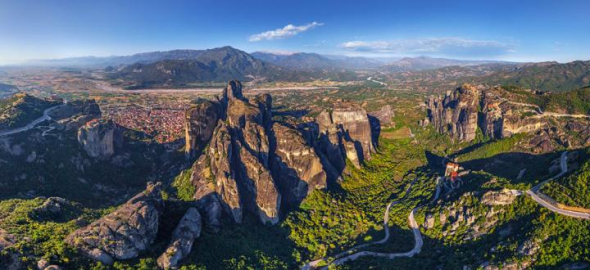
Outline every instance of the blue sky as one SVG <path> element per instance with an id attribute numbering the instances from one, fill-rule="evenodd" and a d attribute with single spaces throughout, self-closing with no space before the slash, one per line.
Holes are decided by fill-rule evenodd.
<path id="1" fill-rule="evenodd" d="M 246 51 L 309 52 L 366 56 L 415 56 L 420 55 L 464 59 L 490 59 L 520 61 L 566 61 L 590 59 L 590 1 L 505 1 L 501 0 L 487 1 L 310 1 L 301 0 L 293 1 L 274 0 L 270 1 L 199 1 L 103 0 L 99 1 L 47 0 L 0 0 L 0 64 L 12 63 L 28 59 L 57 58 L 93 55 L 97 56 L 124 55 L 148 51 L 178 49 L 203 49 L 229 45 Z"/>

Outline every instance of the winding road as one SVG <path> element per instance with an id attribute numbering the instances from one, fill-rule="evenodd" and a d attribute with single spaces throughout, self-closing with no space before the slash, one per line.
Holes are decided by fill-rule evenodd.
<path id="1" fill-rule="evenodd" d="M 590 213 L 579 212 L 568 210 L 562 209 L 555 206 L 550 202 L 545 199 L 546 195 L 540 195 L 539 191 L 542 186 L 548 182 L 552 180 L 560 177 L 564 175 L 567 171 L 567 151 L 562 153 L 560 160 L 560 166 L 561 172 L 553 177 L 546 180 L 533 187 L 525 193 L 530 195 L 532 199 L 544 207 L 554 212 L 559 214 L 576 218 L 586 219 L 590 219 Z"/>
<path id="2" fill-rule="evenodd" d="M 536 118 L 553 117 L 559 117 L 580 118 L 589 118 L 590 120 L 590 115 L 582 114 L 568 114 L 562 113 L 548 112 L 544 112 L 541 108 L 540 106 L 533 104 L 517 102 L 511 101 L 505 98 L 497 96 L 499 98 L 503 101 L 512 104 L 527 107 L 532 107 L 536 109 L 537 114 L 538 115 L 532 116 Z"/>
<path id="3" fill-rule="evenodd" d="M 43 116 L 34 120 L 30 123 L 23 127 L 8 130 L 2 131 L 0 131 L 0 137 L 4 136 L 8 136 L 11 135 L 30 130 L 40 123 L 47 120 L 50 120 L 51 118 L 49 115 L 50 112 L 56 109 L 65 105 L 66 104 L 62 104 L 47 109 L 43 111 Z"/>
<path id="4" fill-rule="evenodd" d="M 423 206 L 419 206 L 411 210 L 408 218 L 409 224 L 414 236 L 415 242 L 414 248 L 408 252 L 398 253 L 384 253 L 368 251 L 358 251 L 359 249 L 379 244 L 382 244 L 388 241 L 390 237 L 389 224 L 388 226 L 390 208 L 404 200 L 410 192 L 417 179 L 416 177 L 410 184 L 404 195 L 401 199 L 392 202 L 388 204 L 385 210 L 383 222 L 385 233 L 385 235 L 383 239 L 369 243 L 359 245 L 333 256 L 334 260 L 321 268 L 322 269 L 326 269 L 331 265 L 340 265 L 348 261 L 352 261 L 364 256 L 368 256 L 381 257 L 391 259 L 402 257 L 411 257 L 421 252 L 423 244 L 423 240 L 417 223 L 414 217 L 415 212 Z M 320 262 L 326 261 L 327 257 L 325 257 L 310 262 L 301 268 L 304 270 L 315 269 Z M 432 201 L 437 201 L 441 191 L 440 184 L 440 179 L 438 179 L 435 196 Z"/>

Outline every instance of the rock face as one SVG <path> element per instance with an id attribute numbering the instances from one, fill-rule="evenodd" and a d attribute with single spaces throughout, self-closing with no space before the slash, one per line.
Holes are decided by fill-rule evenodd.
<path id="1" fill-rule="evenodd" d="M 66 243 L 78 249 L 85 255 L 90 258 L 101 262 L 105 264 L 112 264 L 114 259 L 128 259 L 137 257 L 139 253 L 147 249 L 152 244 L 156 237 L 158 230 L 158 223 L 163 207 L 163 201 L 161 195 L 161 183 L 149 184 L 146 190 L 138 194 L 121 206 L 111 214 L 107 215 L 85 227 L 77 230 L 71 234 L 66 239 Z"/>
<path id="2" fill-rule="evenodd" d="M 444 97 L 430 97 L 427 101 L 428 117 L 420 123 L 424 126 L 432 124 L 438 132 L 450 135 L 453 139 L 461 141 L 470 141 L 474 139 L 478 126 L 484 135 L 492 139 L 499 139 L 509 137 L 515 134 L 541 130 L 547 126 L 547 119 L 538 115 L 538 109 L 535 109 L 534 105 L 515 102 L 500 97 L 499 91 L 506 91 L 500 88 L 493 88 L 480 91 L 472 85 L 464 85 L 452 92 L 448 92 Z"/>
<path id="3" fill-rule="evenodd" d="M 242 92 L 242 84 L 237 81 L 230 81 L 216 105 L 204 105 L 190 112 L 198 117 L 187 117 L 187 126 L 199 128 L 187 128 L 187 148 L 198 144 L 207 146 L 192 167 L 191 181 L 196 191 L 194 197 L 203 216 L 204 224 L 208 230 L 216 231 L 220 229 L 225 218 L 237 223 L 242 222 L 244 215 L 251 214 L 257 217 L 261 222 L 274 224 L 278 222 L 282 207 L 297 207 L 306 196 L 315 189 L 326 188 L 329 176 L 336 178 L 345 166 L 347 157 L 358 166 L 375 151 L 370 124 L 366 111 L 357 105 L 346 103 L 339 104 L 332 110 L 323 112 L 318 118 L 317 123 L 307 126 L 309 130 L 284 123 L 275 123 L 272 119 L 272 97 L 267 94 L 245 98 Z M 217 120 L 214 126 L 211 117 Z"/>
<path id="4" fill-rule="evenodd" d="M 480 102 L 480 91 L 473 86 L 469 85 L 464 85 L 451 92 L 447 92 L 444 97 L 430 97 L 427 102 L 428 120 L 438 132 L 450 135 L 453 139 L 461 141 L 470 141 L 475 138 L 478 121 L 478 106 Z"/>
<path id="5" fill-rule="evenodd" d="M 239 99 L 244 99 L 243 93 L 242 90 L 242 85 L 240 81 L 236 80 L 231 80 L 233 81 L 229 81 L 227 86 L 223 91 L 223 100 L 227 102 L 228 100 Z"/>
<path id="6" fill-rule="evenodd" d="M 195 105 L 185 111 L 185 137 L 186 141 L 185 152 L 187 155 L 191 155 L 202 148 L 210 140 L 216 125 L 223 113 L 223 108 L 221 103 L 216 101 L 202 100 L 197 100 L 196 105 Z"/>
<path id="7" fill-rule="evenodd" d="M 175 229 L 172 234 L 172 239 L 170 244 L 166 250 L 157 260 L 158 266 L 163 269 L 176 269 L 180 261 L 185 258 L 190 254 L 194 240 L 200 236 L 202 224 L 201 216 L 196 208 L 189 208 Z"/>
<path id="8" fill-rule="evenodd" d="M 215 131 L 207 151 L 199 159 L 193 166 L 193 172 L 191 181 L 196 188 L 195 198 L 199 206 L 206 213 L 207 225 L 216 230 L 221 224 L 222 209 L 231 217 L 234 222 L 241 223 L 243 207 L 240 198 L 235 171 L 234 158 L 234 147 L 231 136 L 230 131 L 224 122 L 220 122 Z"/>
<path id="9" fill-rule="evenodd" d="M 393 122 L 392 123 L 392 118 L 395 116 L 393 111 L 390 105 L 385 105 L 378 111 L 373 112 L 369 113 L 369 114 L 379 120 L 379 124 L 384 127 L 391 126 Z"/>
<path id="10" fill-rule="evenodd" d="M 323 111 L 316 119 L 319 125 L 320 141 L 321 148 L 329 158 L 334 167 L 340 171 L 344 168 L 346 156 L 358 169 L 365 159 L 370 159 L 371 154 L 375 152 L 375 146 L 373 140 L 371 126 L 366 111 L 361 107 L 355 104 L 349 103 L 337 103 L 331 111 Z"/>
<path id="11" fill-rule="evenodd" d="M 307 145 L 306 141 L 300 133 L 294 129 L 278 123 L 274 123 L 273 128 L 276 148 L 273 163 L 273 167 L 282 193 L 285 197 L 285 201 L 289 204 L 299 204 L 309 193 L 315 189 L 321 189 L 327 187 L 327 175 L 325 171 L 320 158 L 312 147 Z"/>
<path id="12" fill-rule="evenodd" d="M 241 83 L 237 81 L 231 81 L 226 88 L 220 106 L 227 108 L 220 118 L 225 120 L 217 123 L 208 147 L 194 165 L 191 180 L 196 189 L 195 198 L 199 207 L 205 214 L 205 222 L 208 228 L 214 231 L 220 229 L 222 217 L 226 215 L 236 223 L 241 223 L 245 210 L 257 215 L 262 222 L 277 223 L 280 207 L 281 197 L 269 167 L 270 146 L 269 139 L 272 103 L 269 95 L 258 96 L 249 101 L 243 97 Z"/>
<path id="13" fill-rule="evenodd" d="M 88 122 L 78 130 L 78 142 L 90 157 L 102 159 L 108 159 L 115 153 L 114 141 L 116 125 L 110 120 L 107 121 L 99 119 L 95 119 Z"/>

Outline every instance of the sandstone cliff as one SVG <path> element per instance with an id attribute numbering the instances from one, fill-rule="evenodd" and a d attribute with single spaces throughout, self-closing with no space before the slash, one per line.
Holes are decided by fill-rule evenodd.
<path id="1" fill-rule="evenodd" d="M 274 223 L 278 222 L 281 198 L 274 179 L 269 169 L 270 146 L 268 137 L 271 118 L 271 100 L 269 95 L 258 96 L 249 101 L 243 97 L 241 83 L 232 80 L 224 91 L 221 106 L 226 108 L 226 114 L 221 117 L 228 120 L 218 122 L 208 147 L 193 166 L 193 174 L 191 180 L 196 189 L 195 198 L 200 209 L 204 212 L 207 226 L 214 231 L 219 229 L 223 215 L 229 216 L 233 221 L 238 223 L 242 222 L 245 209 L 258 216 L 261 221 Z"/>
<path id="2" fill-rule="evenodd" d="M 464 85 L 451 92 L 447 92 L 444 97 L 437 96 L 430 97 L 427 102 L 428 120 L 438 132 L 450 135 L 453 139 L 461 141 L 470 141 L 475 138 L 478 121 L 478 106 L 480 102 L 480 91 L 473 86 L 469 85 Z"/>
<path id="3" fill-rule="evenodd" d="M 313 189 L 321 189 L 327 187 L 327 175 L 320 158 L 312 147 L 307 145 L 306 141 L 298 130 L 274 122 L 273 127 L 275 146 L 275 155 L 273 161 L 273 168 L 282 193 L 285 197 L 285 201 L 291 205 L 298 205 Z"/>
<path id="4" fill-rule="evenodd" d="M 128 259 L 137 257 L 139 253 L 146 250 L 152 244 L 156 237 L 158 230 L 158 223 L 163 207 L 163 201 L 161 195 L 161 183 L 149 184 L 146 190 L 136 195 L 112 213 L 103 217 L 87 226 L 77 230 L 71 234 L 66 239 L 66 243 L 78 249 L 85 255 L 94 260 L 100 261 L 105 264 L 112 264 L 115 259 Z"/>
<path id="5" fill-rule="evenodd" d="M 216 101 L 202 100 L 197 100 L 195 105 L 185 111 L 185 143 L 186 141 L 185 152 L 187 155 L 191 155 L 205 146 L 211 137 L 218 120 L 222 117 L 223 111 L 222 103 Z"/>
<path id="6" fill-rule="evenodd" d="M 205 226 L 210 230 L 215 231 L 219 230 L 226 219 L 238 223 L 242 222 L 244 215 L 252 214 L 262 222 L 277 223 L 282 209 L 297 207 L 306 196 L 315 189 L 327 188 L 328 179 L 336 179 L 344 168 L 347 158 L 358 167 L 375 151 L 369 119 L 366 111 L 359 106 L 351 103 L 337 104 L 333 110 L 323 112 L 317 119 L 317 123 L 304 127 L 297 127 L 284 123 L 275 123 L 272 119 L 272 97 L 266 94 L 246 98 L 242 92 L 242 84 L 237 81 L 230 81 L 218 102 L 202 103 L 207 105 L 190 109 L 187 113 L 195 117 L 187 117 L 187 148 L 193 148 L 197 145 L 208 145 L 192 166 L 191 182 L 196 191 L 194 197 L 203 216 Z M 212 117 L 216 120 L 215 124 L 207 117 Z"/>
<path id="7" fill-rule="evenodd" d="M 511 102 L 499 96 L 497 92 L 505 90 L 497 88 L 480 90 L 470 85 L 463 85 L 452 92 L 448 92 L 444 97 L 430 97 L 427 101 L 428 118 L 423 121 L 423 125 L 432 124 L 438 132 L 448 134 L 454 139 L 460 141 L 469 141 L 474 140 L 478 126 L 484 135 L 492 139 L 499 139 L 511 136 L 518 133 L 537 131 L 546 126 L 547 122 L 543 117 L 534 117 L 537 113 L 528 105 L 523 105 L 516 102 Z"/>
<path id="8" fill-rule="evenodd" d="M 320 143 L 322 149 L 326 154 L 335 168 L 341 171 L 344 167 L 345 163 L 344 157 L 348 158 L 358 169 L 365 159 L 370 159 L 371 154 L 375 152 L 375 146 L 373 140 L 372 131 L 368 116 L 365 110 L 357 104 L 340 102 L 334 105 L 332 111 L 323 111 L 316 119 L 319 125 Z"/>
<path id="9" fill-rule="evenodd" d="M 83 126 L 79 128 L 77 137 L 79 142 L 82 147 L 90 157 L 104 159 L 110 158 L 115 153 L 114 141 L 116 129 L 116 125 L 110 120 L 95 119 L 88 122 Z"/>

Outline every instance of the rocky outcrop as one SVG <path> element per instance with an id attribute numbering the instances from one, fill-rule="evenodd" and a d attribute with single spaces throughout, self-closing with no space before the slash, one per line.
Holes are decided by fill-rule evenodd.
<path id="1" fill-rule="evenodd" d="M 517 250 L 518 254 L 526 256 L 532 256 L 536 254 L 540 249 L 540 246 L 538 242 L 533 239 L 528 239 L 518 246 Z"/>
<path id="2" fill-rule="evenodd" d="M 0 251 L 1 251 L 12 246 L 16 243 L 16 238 L 12 235 L 0 228 Z"/>
<path id="3" fill-rule="evenodd" d="M 205 220 L 204 222 L 209 230 L 216 232 L 221 228 L 221 220 L 224 208 L 218 193 L 216 191 L 216 182 L 210 166 L 210 162 L 207 155 L 202 155 L 193 165 L 191 178 L 192 184 L 196 189 L 194 197 L 197 202 L 197 206 L 205 213 Z"/>
<path id="4" fill-rule="evenodd" d="M 541 118 L 523 118 L 518 115 L 505 114 L 503 118 L 502 127 L 502 138 L 511 136 L 518 133 L 523 133 L 535 131 L 539 130 L 546 126 L 546 121 Z"/>
<path id="5" fill-rule="evenodd" d="M 344 140 L 353 143 L 356 151 L 361 162 L 365 159 L 370 159 L 371 155 L 375 152 L 375 147 L 372 138 L 372 132 L 366 111 L 357 104 L 347 103 L 341 103 L 334 107 L 331 115 L 333 124 L 340 126 L 343 132 L 343 136 Z"/>
<path id="6" fill-rule="evenodd" d="M 480 90 L 470 85 L 464 85 L 452 92 L 448 92 L 444 97 L 431 97 L 426 101 L 428 117 L 419 123 L 423 126 L 432 124 L 439 133 L 449 134 L 453 139 L 461 141 L 472 141 L 475 137 L 478 126 L 484 135 L 492 139 L 499 139 L 509 137 L 515 134 L 537 131 L 547 126 L 547 120 L 543 117 L 538 117 L 538 111 L 534 109 L 534 105 L 514 102 L 501 97 L 503 88 L 495 88 Z"/>
<path id="7" fill-rule="evenodd" d="M 226 114 L 221 117 L 228 120 L 218 122 L 208 147 L 202 155 L 193 166 L 193 174 L 191 180 L 196 189 L 195 197 L 199 207 L 205 214 L 206 226 L 216 232 L 220 227 L 223 214 L 228 215 L 234 222 L 241 223 L 245 210 L 255 213 L 262 222 L 277 223 L 278 219 L 281 197 L 269 168 L 270 145 L 269 138 L 272 103 L 269 95 L 258 96 L 249 101 L 243 97 L 241 85 L 238 81 L 231 81 L 223 93 L 222 106 L 227 107 Z"/>
<path id="8" fill-rule="evenodd" d="M 277 189 L 273 178 L 269 171 L 258 158 L 245 148 L 238 140 L 236 143 L 239 147 L 240 151 L 238 156 L 239 170 L 241 172 L 240 181 L 244 196 L 244 201 L 247 202 L 247 207 L 252 211 L 257 214 L 260 220 L 264 223 L 269 222 L 273 224 L 277 224 L 281 200 L 281 196 Z"/>
<path id="9" fill-rule="evenodd" d="M 195 102 L 195 104 L 185 111 L 185 152 L 187 155 L 191 155 L 206 145 L 210 140 L 218 121 L 223 116 L 223 105 L 219 102 L 200 99 Z"/>
<path id="10" fill-rule="evenodd" d="M 473 86 L 465 84 L 451 92 L 447 92 L 444 97 L 436 96 L 431 96 L 427 102 L 428 122 L 432 124 L 437 131 L 441 133 L 448 134 L 454 139 L 460 141 L 470 141 L 475 138 L 478 121 L 478 107 L 480 103 L 480 91 Z"/>
<path id="11" fill-rule="evenodd" d="M 299 128 L 286 124 L 274 123 L 272 119 L 272 97 L 267 94 L 247 98 L 243 95 L 241 82 L 230 81 L 218 103 L 222 110 L 214 110 L 212 114 L 194 112 L 197 116 L 210 115 L 218 119 L 212 135 L 208 136 L 212 123 L 205 117 L 197 122 L 201 128 L 187 128 L 187 148 L 194 145 L 191 141 L 200 141 L 202 145 L 208 145 L 192 167 L 191 182 L 196 190 L 194 198 L 197 202 L 197 207 L 201 210 L 206 228 L 213 231 L 219 230 L 226 216 L 234 222 L 241 223 L 245 214 L 254 214 L 261 222 L 278 223 L 282 206 L 297 206 L 312 190 L 326 188 L 328 175 L 336 178 L 345 166 L 346 157 L 358 166 L 375 151 L 370 124 L 366 111 L 357 105 L 346 103 L 338 104 L 333 110 L 323 112 L 318 119 L 318 123 L 303 132 Z M 210 106 L 196 110 L 200 112 L 210 110 Z M 222 111 L 221 116 L 215 113 Z"/>
<path id="12" fill-rule="evenodd" d="M 105 264 L 112 264 L 115 259 L 128 259 L 137 257 L 139 253 L 148 249 L 155 239 L 158 231 L 158 223 L 163 207 L 163 201 L 161 195 L 161 183 L 153 184 L 149 183 L 146 190 L 136 195 L 112 213 L 105 216 L 85 227 L 78 229 L 67 237 L 65 241 L 70 245 L 80 250 L 86 256 L 90 258 L 101 262 Z"/>
<path id="13" fill-rule="evenodd" d="M 324 189 L 327 185 L 327 175 L 325 171 L 320 158 L 312 147 L 307 145 L 306 141 L 301 134 L 297 130 L 278 123 L 274 123 L 273 128 L 275 144 L 276 149 L 272 167 L 274 168 L 276 178 L 286 202 L 291 205 L 299 204 L 309 193 L 315 189 Z"/>
<path id="14" fill-rule="evenodd" d="M 494 207 L 490 205 L 506 205 L 507 199 L 498 197 L 503 202 L 498 204 L 483 202 L 487 199 L 481 199 L 482 203 L 486 211 L 478 211 L 473 202 L 478 201 L 475 192 L 467 192 L 462 195 L 455 201 L 451 203 L 444 203 L 442 208 L 435 210 L 435 212 L 426 210 L 424 214 L 424 220 L 423 227 L 428 230 L 436 227 L 436 219 L 438 219 L 442 233 L 442 237 L 456 237 L 458 232 L 460 232 L 464 240 L 470 240 L 477 239 L 489 233 L 500 222 L 500 218 L 505 211 L 503 207 Z M 489 197 L 492 201 L 495 197 L 495 191 L 488 191 L 484 197 Z"/>
<path id="15" fill-rule="evenodd" d="M 90 157 L 102 159 L 109 159 L 115 152 L 114 142 L 116 125 L 110 120 L 95 119 L 89 122 L 88 122 L 78 130 L 78 142 Z"/>
<path id="16" fill-rule="evenodd" d="M 375 152 L 375 146 L 373 140 L 371 126 L 366 112 L 363 108 L 356 104 L 340 102 L 336 104 L 331 111 L 323 111 L 316 119 L 319 125 L 320 139 L 320 144 L 322 149 L 330 159 L 335 168 L 341 171 L 344 167 L 345 163 L 345 156 L 358 168 L 366 159 L 370 159 L 371 155 Z"/>
<path id="17" fill-rule="evenodd" d="M 394 124 L 392 120 L 392 119 L 395 115 L 390 105 L 385 105 L 378 111 L 371 112 L 368 114 L 378 119 L 379 123 L 381 127 L 388 127 L 393 125 Z"/>
<path id="18" fill-rule="evenodd" d="M 233 80 L 228 82 L 228 84 L 225 89 L 224 87 L 223 94 L 223 99 L 226 103 L 229 100 L 240 99 L 244 99 L 243 93 L 242 86 L 241 82 L 237 80 Z"/>
<path id="19" fill-rule="evenodd" d="M 207 225 L 212 225 L 214 229 L 221 224 L 221 214 L 219 206 L 222 206 L 225 211 L 232 219 L 235 223 L 241 223 L 243 208 L 238 187 L 235 169 L 235 162 L 234 145 L 230 131 L 224 122 L 220 122 L 214 133 L 213 137 L 206 153 L 200 157 L 193 167 L 192 183 L 196 188 L 195 198 L 200 206 L 206 214 L 206 219 L 211 222 Z"/>
<path id="20" fill-rule="evenodd" d="M 170 244 L 161 256 L 157 260 L 158 266 L 163 269 L 176 269 L 178 266 L 180 261 L 185 258 L 190 254 L 194 240 L 200 236 L 201 232 L 202 223 L 200 214 L 196 208 L 189 208 L 175 229 L 172 234 L 172 239 Z"/>
<path id="21" fill-rule="evenodd" d="M 71 204 L 68 200 L 58 197 L 51 197 L 46 199 L 44 203 L 40 206 L 33 209 L 30 214 L 31 218 L 41 219 L 54 218 L 58 218 L 64 215 L 65 208 Z"/>
<path id="22" fill-rule="evenodd" d="M 512 203 L 516 198 L 518 196 L 509 190 L 501 190 L 499 191 L 489 191 L 483 194 L 482 198 L 481 199 L 481 203 L 489 206 L 502 205 L 507 205 L 512 204 Z"/>

